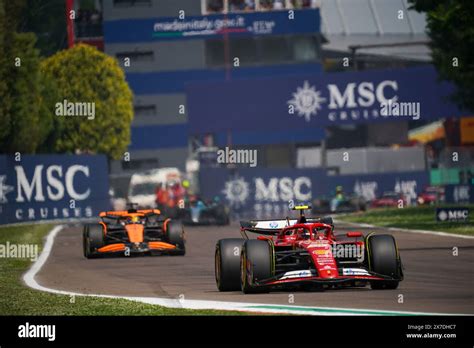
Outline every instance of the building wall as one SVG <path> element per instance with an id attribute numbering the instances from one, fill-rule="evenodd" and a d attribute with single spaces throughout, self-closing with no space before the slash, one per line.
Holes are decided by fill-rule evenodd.
<path id="1" fill-rule="evenodd" d="M 133 19 L 137 19 L 155 17 L 169 17 L 178 16 L 180 10 L 184 10 L 186 16 L 197 16 L 201 15 L 201 4 L 200 0 L 150 0 L 147 2 L 142 0 L 143 4 L 142 5 L 138 4 L 134 6 L 114 5 L 114 0 L 107 0 L 103 2 L 104 20 Z"/>
<path id="2" fill-rule="evenodd" d="M 191 39 L 151 41 L 148 37 L 137 37 L 135 42 L 121 42 L 120 37 L 107 41 L 107 30 L 105 30 L 105 52 L 118 60 L 125 72 L 127 80 L 134 94 L 135 116 L 132 125 L 132 139 L 129 149 L 132 163 L 113 162 L 111 166 L 113 174 L 145 169 L 149 166 L 177 166 L 183 169 L 188 153 L 188 112 L 186 102 L 185 86 L 188 82 L 263 77 L 279 75 L 312 73 L 323 71 L 319 60 L 320 48 L 318 39 L 309 34 L 274 36 L 260 36 L 230 39 L 230 57 L 239 56 L 240 65 L 227 70 L 223 60 L 224 54 L 223 40 L 215 37 L 211 39 Z M 134 21 L 156 18 L 178 17 L 182 9 L 186 17 L 201 16 L 201 0 L 141 0 L 130 6 L 133 2 L 122 1 L 119 6 L 112 0 L 103 2 L 103 15 L 104 23 L 119 20 L 126 20 L 124 25 L 132 26 Z M 249 136 L 236 134 L 235 139 L 249 138 Z M 272 54 L 262 55 L 262 47 Z M 130 66 L 125 66 L 126 58 L 130 59 Z M 227 134 L 216 134 L 216 138 L 221 138 Z M 291 52 L 286 59 L 285 51 Z"/>
<path id="3" fill-rule="evenodd" d="M 177 94 L 168 94 L 136 95 L 134 96 L 135 116 L 133 123 L 134 126 L 158 125 L 187 124 L 187 117 L 186 98 L 184 94 L 179 93 Z M 146 110 L 153 106 L 156 111 L 152 114 Z M 142 106 L 144 111 L 139 111 Z M 181 109 L 179 106 L 185 106 Z"/>
<path id="4" fill-rule="evenodd" d="M 120 161 L 112 161 L 111 166 L 111 173 L 125 173 L 149 169 L 157 166 L 164 167 L 170 166 L 183 169 L 188 152 L 186 142 L 187 134 L 185 126 L 187 122 L 187 110 L 179 107 L 187 105 L 184 91 L 163 93 L 141 93 L 132 87 L 134 95 L 135 116 L 132 125 L 132 142 L 129 148 L 132 163 L 127 163 Z M 105 52 L 118 59 L 128 77 L 135 73 L 148 75 L 153 72 L 170 72 L 205 68 L 204 45 L 203 40 L 172 41 L 156 42 L 141 42 L 138 38 L 136 43 L 129 44 L 105 43 Z M 196 16 L 201 15 L 201 8 L 200 1 L 192 0 L 150 0 L 149 4 L 130 6 L 115 6 L 113 1 L 103 1 L 103 7 L 104 21 L 127 19 L 138 19 L 168 17 L 178 16 L 180 10 L 184 10 L 186 16 Z M 142 139 L 147 136 L 150 140 L 144 143 L 153 148 L 146 149 L 137 141 Z M 126 57 L 130 58 L 130 67 L 124 67 Z"/>
<path id="5" fill-rule="evenodd" d="M 426 169 L 424 151 L 424 147 L 409 147 L 396 149 L 388 148 L 358 148 L 330 150 L 327 151 L 327 166 L 331 168 L 339 168 L 339 174 L 343 175 L 354 174 L 385 173 L 383 172 L 399 172 L 422 171 Z"/>
<path id="6" fill-rule="evenodd" d="M 132 57 L 130 67 L 126 68 L 127 73 L 146 72 L 155 71 L 153 72 L 199 69 L 205 69 L 205 53 L 204 40 L 183 40 L 181 41 L 167 41 L 148 43 L 124 44 L 106 44 L 105 50 L 107 54 L 116 57 L 119 53 L 121 58 L 128 52 L 134 52 L 147 53 L 147 56 L 140 60 L 134 61 Z M 151 57 L 148 53 L 152 53 Z"/>
<path id="7" fill-rule="evenodd" d="M 111 172 L 115 174 L 121 173 L 130 174 L 130 175 L 138 171 L 142 171 L 159 167 L 177 167 L 183 171 L 185 168 L 182 159 L 187 157 L 187 148 L 179 147 L 181 148 L 158 149 L 146 150 L 130 151 L 131 156 L 131 160 L 139 163 L 133 164 L 133 168 L 129 168 L 126 164 L 126 162 L 118 161 L 111 161 Z"/>

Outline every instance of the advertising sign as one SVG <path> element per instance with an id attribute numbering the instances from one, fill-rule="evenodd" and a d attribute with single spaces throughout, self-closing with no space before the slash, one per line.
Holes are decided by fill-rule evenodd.
<path id="1" fill-rule="evenodd" d="M 221 82 L 189 83 L 186 88 L 190 133 L 213 132 L 231 129 L 235 131 L 248 129 L 264 131 L 271 130 L 290 130 L 369 122 L 389 121 L 434 120 L 450 116 L 462 116 L 464 113 L 446 99 L 454 89 L 454 85 L 444 82 L 439 82 L 435 69 L 429 66 L 402 69 L 384 70 L 374 70 L 359 72 L 341 72 L 318 74 L 296 75 L 288 77 L 235 80 Z"/>
<path id="2" fill-rule="evenodd" d="M 437 208 L 436 211 L 436 217 L 437 221 L 442 222 L 467 222 L 469 219 L 469 209 L 464 207 L 452 207 L 448 208 Z"/>
<path id="3" fill-rule="evenodd" d="M 89 218 L 98 215 L 99 211 L 110 209 L 110 204 L 108 197 L 108 174 L 106 156 L 47 155 L 23 155 L 17 162 L 14 156 L 0 155 L 0 224 L 45 220 L 79 218 Z"/>
<path id="4" fill-rule="evenodd" d="M 474 203 L 474 185 L 465 184 L 467 185 L 445 185 L 445 199 L 446 203 L 463 204 L 470 203 Z"/>
<path id="5" fill-rule="evenodd" d="M 179 16 L 151 19 L 131 19 L 104 21 L 104 34 L 106 43 L 116 43 L 139 42 L 189 39 L 220 38 L 224 35 L 241 37 L 259 35 L 309 34 L 320 32 L 320 16 L 319 9 L 306 9 L 304 10 L 293 10 L 293 15 L 290 16 L 288 11 L 255 12 L 247 13 L 214 14 L 203 16 L 186 16 L 180 20 Z"/>
<path id="6" fill-rule="evenodd" d="M 413 172 L 336 176 L 327 176 L 324 170 L 318 169 L 266 169 L 240 168 L 231 170 L 224 168 L 202 168 L 199 177 L 201 192 L 201 196 L 207 198 L 218 196 L 237 214 L 250 215 L 256 218 L 283 217 L 289 214 L 288 206 L 290 201 L 297 203 L 311 203 L 314 199 L 323 197 L 330 198 L 334 193 L 336 186 L 342 186 L 345 194 L 355 194 L 369 201 L 388 191 L 402 192 L 407 199 L 414 203 L 418 193 L 429 183 L 428 172 Z"/>

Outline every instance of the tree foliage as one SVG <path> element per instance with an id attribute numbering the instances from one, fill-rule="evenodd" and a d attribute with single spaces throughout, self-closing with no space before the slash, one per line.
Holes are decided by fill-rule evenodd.
<path id="1" fill-rule="evenodd" d="M 66 12 L 65 0 L 22 0 L 24 4 L 19 15 L 18 30 L 21 32 L 35 32 L 37 39 L 36 48 L 39 49 L 42 56 L 49 56 L 62 49 L 67 48 Z M 19 2 L 17 0 L 10 2 Z"/>
<path id="2" fill-rule="evenodd" d="M 40 59 L 39 50 L 35 48 L 36 36 L 32 33 L 19 33 L 15 31 L 18 24 L 19 13 L 22 7 L 22 1 L 14 2 L 8 2 L 4 0 L 0 0 L 0 95 L 1 99 L 0 108 L 0 151 L 6 153 L 18 152 L 23 153 L 34 153 L 47 137 L 51 130 L 52 124 L 52 115 L 49 111 L 55 92 L 54 86 L 45 81 L 40 71 Z M 43 94 L 46 85 L 50 85 L 48 92 Z"/>
<path id="3" fill-rule="evenodd" d="M 61 103 L 65 100 L 74 103 L 95 103 L 95 117 L 92 121 L 85 117 L 69 117 L 55 116 L 54 121 L 55 133 L 51 141 L 54 145 L 54 150 L 58 152 L 104 153 L 115 159 L 122 157 L 130 141 L 130 128 L 133 117 L 133 97 L 122 70 L 115 59 L 99 51 L 95 48 L 84 44 L 79 44 L 70 49 L 61 51 L 43 61 L 41 67 L 46 77 L 54 81 L 59 91 L 57 103 Z"/>
<path id="4" fill-rule="evenodd" d="M 454 101 L 460 106 L 469 110 L 474 111 L 474 61 L 472 58 L 472 52 L 474 45 L 474 0 L 409 0 L 415 10 L 422 12 L 426 12 L 427 18 L 427 32 L 432 41 L 431 45 L 433 61 L 442 79 L 454 82 L 458 87 L 456 92 L 453 96 Z"/>

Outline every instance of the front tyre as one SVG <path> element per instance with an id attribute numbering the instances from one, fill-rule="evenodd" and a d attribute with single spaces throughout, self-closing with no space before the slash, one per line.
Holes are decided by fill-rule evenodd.
<path id="1" fill-rule="evenodd" d="M 217 242 L 215 253 L 215 276 L 217 288 L 221 291 L 235 291 L 240 290 L 240 259 L 242 247 L 244 243 L 244 239 L 238 238 L 231 238 L 227 239 L 222 239 Z"/>
<path id="2" fill-rule="evenodd" d="M 242 251 L 240 264 L 241 270 L 241 289 L 244 294 L 255 293 L 268 292 L 268 288 L 257 284 L 257 282 L 270 278 L 273 274 L 274 256 L 273 248 L 268 241 L 260 240 L 247 240 L 244 244 Z"/>
<path id="3" fill-rule="evenodd" d="M 390 235 L 369 235 L 366 240 L 369 260 L 370 270 L 376 273 L 397 279 L 396 280 L 374 281 L 371 282 L 371 289 L 396 289 L 402 276 L 401 263 L 398 251 L 394 237 Z"/>
<path id="4" fill-rule="evenodd" d="M 185 255 L 186 251 L 185 248 L 184 229 L 182 223 L 178 221 L 171 220 L 167 225 L 166 236 L 166 240 L 171 244 L 175 245 L 177 248 L 177 250 L 171 254 L 173 255 Z"/>
<path id="5" fill-rule="evenodd" d="M 85 225 L 83 231 L 83 248 L 84 256 L 89 259 L 99 257 L 100 255 L 96 250 L 104 246 L 104 234 L 103 230 L 102 225 L 98 224 L 92 224 L 90 225 Z"/>

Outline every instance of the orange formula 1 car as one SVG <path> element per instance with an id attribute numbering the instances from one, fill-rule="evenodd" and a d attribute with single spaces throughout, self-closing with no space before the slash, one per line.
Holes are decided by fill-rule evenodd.
<path id="1" fill-rule="evenodd" d="M 109 254 L 115 254 L 129 256 L 133 254 L 145 254 L 160 255 L 164 254 L 173 255 L 185 255 L 185 249 L 184 232 L 181 222 L 164 218 L 158 209 L 140 210 L 130 209 L 125 211 L 109 211 L 100 213 L 101 222 L 94 224 L 85 225 L 83 232 L 83 242 L 84 256 L 87 258 L 94 258 Z"/>

